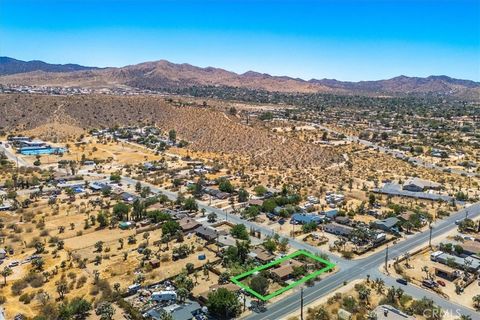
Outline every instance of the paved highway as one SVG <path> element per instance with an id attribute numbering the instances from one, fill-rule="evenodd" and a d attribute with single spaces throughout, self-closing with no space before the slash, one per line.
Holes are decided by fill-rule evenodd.
<path id="1" fill-rule="evenodd" d="M 30 165 L 21 157 L 17 157 L 16 153 L 15 155 L 11 148 L 7 148 L 5 145 L 5 142 L 2 142 L 2 144 L 0 144 L 0 153 L 2 153 L 2 152 L 6 155 L 9 160 L 20 166 L 28 167 Z"/>

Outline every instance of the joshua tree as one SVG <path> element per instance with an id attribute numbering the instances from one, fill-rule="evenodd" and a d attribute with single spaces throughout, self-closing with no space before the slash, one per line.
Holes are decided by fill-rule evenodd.
<path id="1" fill-rule="evenodd" d="M 65 295 L 68 291 L 68 285 L 66 281 L 67 280 L 61 280 L 57 282 L 56 283 L 56 290 L 59 295 L 59 297 L 62 301 Z"/>
<path id="2" fill-rule="evenodd" d="M 382 294 L 385 286 L 385 284 L 383 280 L 379 278 L 378 277 L 375 281 L 376 286 L 377 290 L 377 292 L 381 294 L 381 292 Z"/>
<path id="3" fill-rule="evenodd" d="M 187 289 L 182 287 L 180 287 L 177 291 L 178 297 L 180 302 L 185 302 L 186 298 L 187 298 L 189 293 Z"/>
<path id="4" fill-rule="evenodd" d="M 424 272 L 425 272 L 426 276 L 426 279 L 429 279 L 430 277 L 429 269 L 428 266 L 423 266 L 421 270 Z"/>
<path id="5" fill-rule="evenodd" d="M 94 246 L 96 250 L 96 252 L 102 252 L 103 248 L 103 241 L 100 241 L 96 242 Z"/>
<path id="6" fill-rule="evenodd" d="M 11 275 L 13 273 L 12 269 L 8 267 L 4 267 L 4 268 L 0 273 L 2 277 L 3 275 L 4 279 L 4 285 L 6 285 L 6 281 L 7 277 Z"/>
<path id="7" fill-rule="evenodd" d="M 102 302 L 97 308 L 95 312 L 97 314 L 96 315 L 100 316 L 100 320 L 111 320 L 114 314 L 115 314 L 115 310 L 111 304 L 112 303 L 106 302 Z"/>
<path id="8" fill-rule="evenodd" d="M 208 281 L 209 279 L 209 274 L 208 263 L 204 265 L 203 268 L 203 273 L 205 277 L 206 275 Z"/>
<path id="9" fill-rule="evenodd" d="M 476 309 L 480 309 L 480 294 L 475 295 L 472 299 L 474 304 L 474 305 Z"/>
<path id="10" fill-rule="evenodd" d="M 146 241 L 147 247 L 149 243 L 150 232 L 149 234 L 149 232 L 145 232 L 143 235 L 143 237 Z"/>

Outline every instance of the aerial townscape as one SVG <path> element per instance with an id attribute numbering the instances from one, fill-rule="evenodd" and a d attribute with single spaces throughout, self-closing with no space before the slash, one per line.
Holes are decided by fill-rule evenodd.
<path id="1" fill-rule="evenodd" d="M 6 36 L 0 49 L 0 283 L 0 320 L 224 320 L 228 319 L 283 320 L 457 320 L 480 319 L 480 69 L 479 27 L 480 3 L 446 1 L 434 9 L 435 3 L 421 0 L 402 5 L 387 1 L 341 2 L 207 2 L 203 8 L 232 17 L 212 22 L 198 15 L 199 3 L 186 1 L 181 8 L 176 2 L 121 1 L 114 10 L 94 2 L 68 1 L 37 3 L 0 2 L 0 36 Z M 143 50 L 150 50 L 163 59 L 161 48 L 151 43 L 129 46 L 125 37 L 121 49 L 83 39 L 88 34 L 108 42 L 123 30 L 136 29 L 132 42 L 160 34 L 185 30 L 218 48 L 223 43 L 207 33 L 218 27 L 247 43 L 273 26 L 287 38 L 293 30 L 310 41 L 305 50 L 324 38 L 310 38 L 312 13 L 330 9 L 333 16 L 340 17 L 337 6 L 344 2 L 352 4 L 348 14 L 398 10 L 393 21 L 406 9 L 431 10 L 432 17 L 414 24 L 428 28 L 428 22 L 450 10 L 471 22 L 453 27 L 459 32 L 434 35 L 387 23 L 385 32 L 401 36 L 435 37 L 465 37 L 450 46 L 469 41 L 471 31 L 476 62 L 467 59 L 456 67 L 431 60 L 431 74 L 450 73 L 454 76 L 382 76 L 387 80 L 345 81 L 326 79 L 303 80 L 308 74 L 294 72 L 287 65 L 294 54 L 288 52 L 264 62 L 266 70 L 281 58 L 272 74 L 291 74 L 282 77 L 233 67 L 242 61 L 234 54 L 233 65 L 211 52 L 226 68 L 204 67 L 161 60 L 137 63 L 110 63 L 99 54 L 141 59 Z M 52 35 L 59 47 L 31 47 L 28 55 L 17 48 L 27 41 L 47 41 Z M 391 71 L 379 58 L 351 77 L 361 79 L 368 68 L 386 75 Z M 263 15 L 271 10 L 281 17 L 292 14 L 304 29 Z M 86 47 L 74 46 L 62 34 L 75 34 Z M 171 13 L 181 13 L 194 22 L 174 22 Z M 358 20 L 358 39 L 370 26 Z M 184 58 L 205 54 L 201 45 Z M 82 18 L 61 15 L 78 8 Z M 167 45 L 189 48 L 178 33 L 179 41 Z M 273 36 L 256 50 L 280 40 Z M 97 9 L 106 20 L 97 25 Z M 85 64 L 69 64 L 72 55 Z M 405 59 L 404 64 L 411 74 L 415 69 Z M 252 15 L 254 20 L 238 22 L 245 15 Z M 13 20 L 22 11 L 26 18 Z M 339 31 L 327 31 L 343 39 Z M 256 20 L 261 15 L 267 26 Z"/>

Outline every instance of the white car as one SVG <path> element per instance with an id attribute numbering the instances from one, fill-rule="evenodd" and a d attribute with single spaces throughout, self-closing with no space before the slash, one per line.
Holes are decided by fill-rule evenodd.
<path id="1" fill-rule="evenodd" d="M 8 266 L 10 268 L 15 267 L 19 265 L 19 261 L 13 261 L 9 263 Z"/>

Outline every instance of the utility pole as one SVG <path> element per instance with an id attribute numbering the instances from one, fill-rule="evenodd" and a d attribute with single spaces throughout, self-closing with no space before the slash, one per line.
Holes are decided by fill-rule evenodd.
<path id="1" fill-rule="evenodd" d="M 385 254 L 386 252 L 385 259 L 385 271 L 389 272 L 388 271 L 388 265 L 387 267 L 388 259 L 388 250 L 389 248 L 387 243 Z"/>
<path id="2" fill-rule="evenodd" d="M 245 313 L 246 307 L 246 293 L 243 289 L 242 291 L 243 297 L 243 310 Z"/>
<path id="3" fill-rule="evenodd" d="M 303 303 L 304 305 L 303 296 L 303 286 L 301 289 L 301 309 L 300 320 L 304 320 L 303 315 Z"/>
<path id="4" fill-rule="evenodd" d="M 432 228 L 431 223 L 429 223 L 429 244 L 430 248 L 432 248 L 432 244 L 431 242 L 432 238 L 432 234 L 433 226 Z"/>

